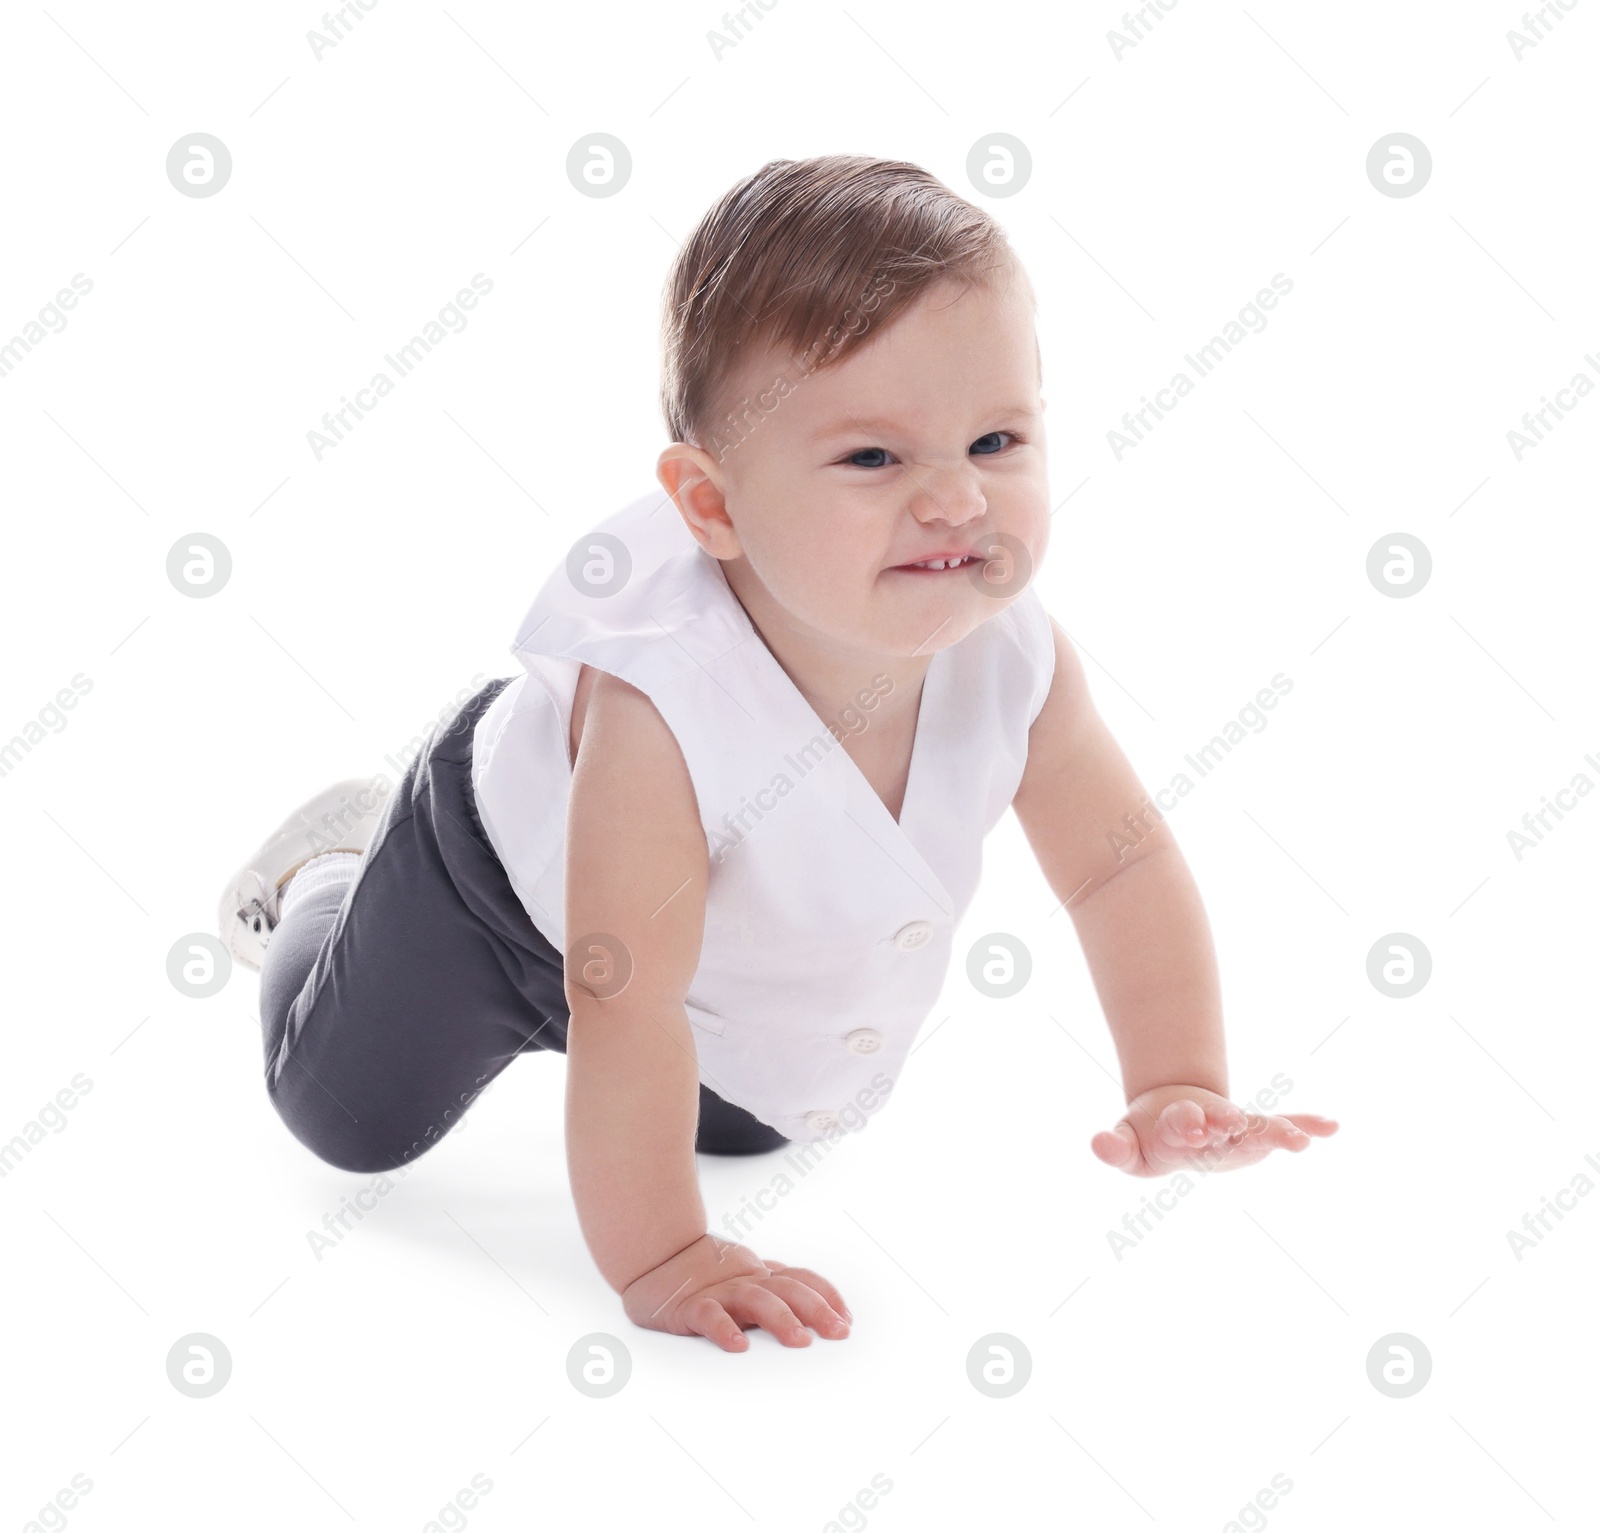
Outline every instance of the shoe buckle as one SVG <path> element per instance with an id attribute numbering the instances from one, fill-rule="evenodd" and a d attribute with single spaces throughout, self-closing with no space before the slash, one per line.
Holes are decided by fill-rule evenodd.
<path id="1" fill-rule="evenodd" d="M 236 913 L 239 920 L 248 926 L 252 924 L 258 914 L 264 921 L 269 932 L 273 929 L 274 924 L 265 903 L 257 897 L 251 897 L 245 906 L 240 907 Z"/>

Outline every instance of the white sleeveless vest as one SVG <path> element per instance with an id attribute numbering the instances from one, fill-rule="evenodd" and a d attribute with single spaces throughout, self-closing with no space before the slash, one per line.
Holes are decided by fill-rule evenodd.
<path id="1" fill-rule="evenodd" d="M 697 545 L 669 498 L 658 490 L 599 523 L 543 585 L 510 650 L 524 668 L 475 726 L 472 785 L 485 830 L 532 922 L 559 952 L 567 952 L 563 902 L 571 711 L 580 663 L 617 675 L 648 695 L 677 739 L 690 774 L 710 854 L 704 941 L 686 1004 L 703 1084 L 793 1140 L 808 1142 L 862 1127 L 888 1096 L 946 977 L 954 932 L 979 882 L 982 842 L 1012 801 L 1026 764 L 1028 732 L 1052 684 L 1055 651 L 1048 616 L 1031 588 L 956 644 L 934 654 L 926 672 L 902 814 L 898 824 L 834 735 L 777 663 L 727 584 L 720 563 Z M 602 577 L 631 565 L 611 595 L 584 595 L 567 568 Z"/>

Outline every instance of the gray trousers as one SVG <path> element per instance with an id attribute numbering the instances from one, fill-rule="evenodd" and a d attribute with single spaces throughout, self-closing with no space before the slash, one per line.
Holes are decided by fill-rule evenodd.
<path id="1" fill-rule="evenodd" d="M 565 1054 L 568 1021 L 561 956 L 534 926 L 486 837 L 475 805 L 470 773 L 473 727 L 511 678 L 495 678 L 430 734 L 385 804 L 372 841 L 349 888 L 327 887 L 300 899 L 270 937 L 260 974 L 260 1005 L 268 1095 L 292 1134 L 320 1158 L 347 1171 L 378 1172 L 409 1164 L 449 1132 L 481 1091 L 517 1056 L 547 1050 Z M 701 1084 L 696 1149 L 709 1154 L 751 1154 L 782 1147 L 788 1138 Z"/>

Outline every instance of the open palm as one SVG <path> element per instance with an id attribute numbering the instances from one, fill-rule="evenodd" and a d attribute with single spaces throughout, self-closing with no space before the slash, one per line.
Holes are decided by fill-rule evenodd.
<path id="1" fill-rule="evenodd" d="M 1089 1144 L 1094 1154 L 1107 1164 L 1134 1176 L 1151 1177 L 1193 1167 L 1209 1171 L 1242 1169 L 1261 1160 L 1277 1148 L 1299 1153 L 1309 1145 L 1312 1136 L 1325 1137 L 1337 1132 L 1337 1121 L 1315 1114 L 1264 1115 L 1246 1111 L 1214 1091 L 1187 1085 L 1155 1087 L 1132 1099 L 1123 1118 L 1110 1130 L 1095 1134 Z"/>

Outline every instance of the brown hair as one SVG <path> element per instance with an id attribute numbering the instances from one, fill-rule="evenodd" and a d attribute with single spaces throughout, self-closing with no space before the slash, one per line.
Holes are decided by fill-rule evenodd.
<path id="1" fill-rule="evenodd" d="M 704 215 L 674 261 L 663 294 L 661 406 L 670 439 L 705 447 L 708 431 L 722 416 L 721 394 L 747 358 L 769 345 L 800 355 L 805 373 L 847 358 L 875 325 L 886 326 L 932 284 L 947 277 L 981 284 L 1003 269 L 1027 280 L 999 224 L 915 163 L 852 155 L 832 155 L 803 160 L 772 160 L 726 192 Z"/>

